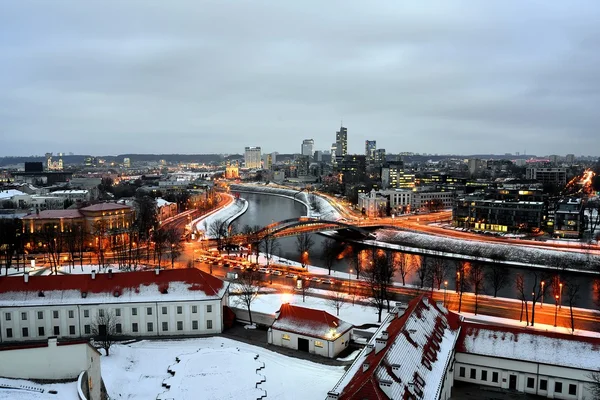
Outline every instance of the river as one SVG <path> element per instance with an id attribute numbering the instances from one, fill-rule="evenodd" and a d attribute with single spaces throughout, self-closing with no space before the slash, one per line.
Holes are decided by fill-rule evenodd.
<path id="1" fill-rule="evenodd" d="M 245 193 L 240 193 L 241 197 L 248 201 L 248 210 L 234 222 L 240 230 L 244 225 L 253 225 L 265 226 L 273 222 L 306 215 L 306 207 L 301 203 L 285 197 L 265 194 Z M 593 289 L 594 281 L 588 276 L 582 276 L 575 277 L 576 283 L 579 287 L 579 294 L 575 300 L 575 305 L 579 307 L 594 308 Z M 519 297 L 514 282 L 516 275 L 522 273 L 525 277 L 525 286 L 530 292 L 532 288 L 532 284 L 526 271 L 516 268 L 508 267 L 510 277 L 510 283 L 499 291 L 498 295 L 502 297 L 515 298 Z M 276 255 L 299 262 L 299 253 L 297 249 L 295 236 L 278 239 L 279 249 L 275 251 Z M 309 253 L 309 265 L 325 266 L 322 254 L 322 245 L 326 238 L 318 234 L 312 234 L 314 244 Z M 333 269 L 337 271 L 349 272 L 350 267 L 344 258 L 334 262 Z M 448 278 L 448 290 L 455 290 L 454 267 L 449 265 Z M 554 303 L 553 291 L 547 289 L 544 302 Z M 415 273 L 407 275 L 406 283 L 416 284 L 418 280 Z M 567 304 L 566 292 L 562 292 L 562 304 Z M 485 293 L 490 294 L 491 288 L 485 288 Z M 395 278 L 400 281 L 400 276 Z"/>

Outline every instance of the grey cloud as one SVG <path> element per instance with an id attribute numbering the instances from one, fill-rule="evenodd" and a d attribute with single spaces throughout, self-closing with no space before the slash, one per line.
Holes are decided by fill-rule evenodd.
<path id="1" fill-rule="evenodd" d="M 566 153 L 589 154 L 594 145 L 599 118 L 593 105 L 598 104 L 600 51 L 599 5 L 591 1 L 561 3 L 502 1 L 435 1 L 414 3 L 341 1 L 326 2 L 116 1 L 103 2 L 31 1 L 0 3 L 0 139 L 0 155 L 69 151 L 84 153 L 165 152 L 240 152 L 245 145 L 261 145 L 266 151 L 296 152 L 303 137 L 314 137 L 318 148 L 327 149 L 342 118 L 349 131 L 350 151 L 361 152 L 364 139 L 375 139 L 390 152 L 405 151 L 440 153 L 512 152 L 524 149 L 541 154 Z"/>

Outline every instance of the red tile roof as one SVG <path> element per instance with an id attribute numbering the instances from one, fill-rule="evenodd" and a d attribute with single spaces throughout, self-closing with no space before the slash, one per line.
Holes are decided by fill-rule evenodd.
<path id="1" fill-rule="evenodd" d="M 433 325 L 433 331 L 444 331 L 444 325 L 447 324 L 447 329 L 455 331 L 461 327 L 460 316 L 450 312 L 443 314 L 432 299 L 426 296 L 422 295 L 411 301 L 403 314 L 391 321 L 385 330 L 389 334 L 384 348 L 378 352 L 372 350 L 362 361 L 361 365 L 355 370 L 354 374 L 343 388 L 339 396 L 340 400 L 384 399 L 388 398 L 380 387 L 377 376 L 379 368 L 384 368 L 386 371 L 392 369 L 386 357 L 392 348 L 396 352 L 406 348 L 415 347 L 422 355 L 423 359 L 427 358 L 431 365 L 435 363 L 439 349 L 439 343 L 433 343 L 434 332 L 420 332 L 427 336 L 427 342 L 421 351 L 412 338 L 410 333 L 406 331 L 406 325 L 409 318 L 413 315 L 420 320 L 422 311 L 433 307 L 437 316 Z M 405 382 L 399 383 L 405 386 L 402 399 L 410 399 L 412 395 L 408 389 Z M 362 368 L 362 363 L 368 363 L 369 367 L 365 372 Z M 436 351 L 428 353 L 430 347 L 437 347 Z M 391 378 L 395 379 L 394 373 L 388 373 Z M 422 363 L 428 361 L 418 360 L 418 366 Z M 429 357 L 429 353 L 433 354 L 433 362 Z M 415 368 L 415 380 L 419 375 Z M 405 363 L 404 367 L 409 368 L 408 364 L 412 363 Z M 395 353 L 394 357 L 403 355 Z M 434 386 L 437 382 L 430 382 Z"/>
<path id="2" fill-rule="evenodd" d="M 30 276 L 27 283 L 22 276 L 0 277 L 0 294 L 15 292 L 30 292 L 37 293 L 42 292 L 74 290 L 91 293 L 112 293 L 126 289 L 133 290 L 138 289 L 142 286 L 157 285 L 160 290 L 168 288 L 170 282 L 181 282 L 189 285 L 188 290 L 193 291 L 202 291 L 208 296 L 217 296 L 224 284 L 222 280 L 195 268 L 186 269 L 163 269 L 158 275 L 153 271 L 122 272 L 110 274 L 106 273 L 96 274 L 95 279 L 89 274 L 56 275 L 44 276 Z"/>
<path id="3" fill-rule="evenodd" d="M 22 218 L 26 220 L 33 219 L 64 219 L 83 218 L 83 216 L 78 209 L 68 209 L 66 210 L 45 210 L 38 213 L 32 213 L 27 215 Z"/>
<path id="4" fill-rule="evenodd" d="M 126 205 L 115 203 L 98 203 L 100 204 L 96 204 L 80 209 L 83 211 L 111 211 L 118 210 L 131 209 L 131 207 Z"/>
<path id="5" fill-rule="evenodd" d="M 337 338 L 352 328 L 352 325 L 324 311 L 297 306 L 286 303 L 281 306 L 278 316 L 272 326 L 273 330 L 274 329 L 315 337 L 327 340 L 332 340 L 332 337 L 328 335 L 330 331 L 334 330 Z"/>

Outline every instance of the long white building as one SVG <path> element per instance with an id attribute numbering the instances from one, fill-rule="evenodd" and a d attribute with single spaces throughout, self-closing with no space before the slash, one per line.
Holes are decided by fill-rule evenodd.
<path id="1" fill-rule="evenodd" d="M 98 316 L 107 313 L 114 315 L 117 335 L 146 337 L 213 334 L 222 332 L 224 324 L 224 308 L 227 304 L 228 283 L 197 269 L 158 270 L 151 271 L 71 275 L 2 277 L 0 287 L 0 342 L 39 341 L 52 336 L 69 339 L 90 337 Z"/>

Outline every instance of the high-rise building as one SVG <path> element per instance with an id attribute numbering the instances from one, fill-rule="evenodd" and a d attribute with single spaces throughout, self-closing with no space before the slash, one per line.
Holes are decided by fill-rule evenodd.
<path id="1" fill-rule="evenodd" d="M 374 162 L 376 146 L 376 141 L 374 140 L 366 140 L 365 143 L 365 154 L 368 165 L 369 164 Z"/>
<path id="2" fill-rule="evenodd" d="M 334 142 L 333 144 L 332 142 L 330 154 L 331 156 L 331 163 L 334 164 L 336 163 L 337 147 L 337 142 Z"/>
<path id="3" fill-rule="evenodd" d="M 251 169 L 261 169 L 261 147 L 245 147 L 245 154 L 244 159 L 245 163 L 245 167 Z"/>
<path id="4" fill-rule="evenodd" d="M 340 157 L 344 157 L 348 154 L 347 143 L 347 128 L 341 126 L 339 131 L 336 132 L 336 156 Z"/>
<path id="5" fill-rule="evenodd" d="M 323 159 L 323 152 L 319 150 L 318 150 L 314 152 L 313 157 L 314 161 L 321 162 Z"/>
<path id="6" fill-rule="evenodd" d="M 566 163 L 569 164 L 573 164 L 575 161 L 575 155 L 573 154 L 567 154 L 565 158 Z"/>
<path id="7" fill-rule="evenodd" d="M 301 155 L 311 157 L 313 156 L 314 139 L 306 139 L 302 141 L 301 151 Z"/>
<path id="8" fill-rule="evenodd" d="M 270 170 L 272 166 L 272 154 L 268 153 L 263 155 L 263 163 L 264 169 Z"/>
<path id="9" fill-rule="evenodd" d="M 384 149 L 377 149 L 374 151 L 373 160 L 374 158 L 374 163 L 380 166 L 384 164 L 386 161 L 386 150 Z"/>
<path id="10" fill-rule="evenodd" d="M 271 163 L 273 164 L 277 163 L 277 157 L 279 153 L 277 152 L 272 152 L 271 155 Z"/>
<path id="11" fill-rule="evenodd" d="M 124 168 L 129 168 L 131 167 L 131 163 L 130 158 L 124 158 L 123 163 Z"/>

